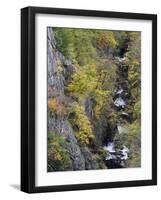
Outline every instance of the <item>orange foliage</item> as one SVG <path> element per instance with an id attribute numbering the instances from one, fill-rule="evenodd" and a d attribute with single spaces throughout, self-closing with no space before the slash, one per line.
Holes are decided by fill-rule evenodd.
<path id="1" fill-rule="evenodd" d="M 65 106 L 56 99 L 48 99 L 48 109 L 54 112 L 59 115 L 64 115 L 62 116 L 67 115 L 67 110 Z"/>

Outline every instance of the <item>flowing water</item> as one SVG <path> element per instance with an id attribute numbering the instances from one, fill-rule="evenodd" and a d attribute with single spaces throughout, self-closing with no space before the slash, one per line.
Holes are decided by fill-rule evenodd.
<path id="1" fill-rule="evenodd" d="M 125 58 L 116 57 L 116 58 L 118 65 L 118 81 L 115 93 L 114 94 L 113 100 L 113 104 L 115 108 L 115 112 L 121 112 L 121 114 L 120 121 L 119 120 L 116 126 L 117 128 L 115 135 L 118 134 L 122 134 L 128 131 L 125 128 L 123 123 L 121 123 L 122 120 L 121 119 L 129 119 L 129 114 L 125 112 L 125 110 L 128 105 L 128 92 L 127 85 L 126 81 L 128 76 L 127 72 L 125 69 L 126 67 L 124 63 L 125 59 Z M 105 143 L 103 148 L 107 153 L 105 158 L 105 162 L 108 168 L 112 168 L 110 169 L 117 168 L 121 168 L 126 167 L 126 161 L 128 160 L 130 151 L 129 150 L 124 144 L 122 144 L 118 146 L 116 141 L 114 140 L 116 139 L 111 139 L 111 141 L 110 142 L 109 139 Z"/>

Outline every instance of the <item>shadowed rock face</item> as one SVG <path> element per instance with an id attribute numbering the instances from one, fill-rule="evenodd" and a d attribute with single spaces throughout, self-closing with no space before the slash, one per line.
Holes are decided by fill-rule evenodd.
<path id="1" fill-rule="evenodd" d="M 84 104 L 85 109 L 86 113 L 87 116 L 89 120 L 92 120 L 93 116 L 93 112 L 92 107 L 93 104 L 90 98 L 86 98 Z"/>
<path id="2" fill-rule="evenodd" d="M 53 28 L 48 28 L 48 96 L 50 96 L 50 94 L 53 98 L 54 94 L 56 97 L 59 93 L 59 95 L 64 94 L 64 87 L 65 83 L 70 76 L 73 72 L 74 71 L 74 67 L 71 62 L 71 61 L 65 58 L 56 48 L 56 41 L 54 37 L 54 33 L 52 29 Z"/>

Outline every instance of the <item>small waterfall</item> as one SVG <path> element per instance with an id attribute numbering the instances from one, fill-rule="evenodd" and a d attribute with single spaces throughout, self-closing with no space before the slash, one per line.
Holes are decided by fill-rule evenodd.
<path id="1" fill-rule="evenodd" d="M 125 108 L 126 106 L 126 102 L 121 98 L 123 97 L 119 97 L 115 99 L 114 104 L 116 107 L 121 108 Z"/>
<path id="2" fill-rule="evenodd" d="M 129 120 L 130 118 L 129 114 L 125 111 L 125 110 L 128 105 L 128 88 L 127 84 L 128 74 L 127 68 L 125 64 L 125 57 L 117 57 L 115 58 L 117 63 L 118 69 L 117 85 L 116 90 L 114 94 L 113 101 L 115 112 L 119 112 L 120 114 L 120 119 L 117 124 L 116 127 L 117 127 L 115 135 L 118 134 L 126 133 L 127 131 L 124 125 L 123 120 Z M 108 140 L 103 147 L 104 149 L 107 153 L 105 158 L 105 162 L 108 168 L 112 169 L 115 168 L 122 168 L 126 166 L 126 161 L 128 160 L 130 151 L 129 150 L 125 145 L 125 144 L 118 145 L 114 138 L 110 141 Z"/>
<path id="3" fill-rule="evenodd" d="M 122 109 L 126 108 L 128 104 L 128 101 L 127 94 L 128 96 L 127 89 L 123 88 L 121 85 L 122 84 L 124 84 L 124 88 L 125 86 L 125 83 L 123 82 L 119 84 L 118 88 L 115 93 L 114 96 L 113 100 L 114 98 L 113 104 L 114 102 L 115 107 Z"/>
<path id="4" fill-rule="evenodd" d="M 115 146 L 114 142 L 108 142 L 106 146 L 104 146 L 104 149 L 110 153 L 115 153 L 116 151 L 115 150 Z"/>
<path id="5" fill-rule="evenodd" d="M 105 162 L 109 169 L 110 168 L 123 168 L 126 164 L 126 160 L 128 159 L 129 149 L 124 145 L 123 145 L 118 149 L 115 144 L 115 142 L 106 142 L 108 143 L 104 146 L 104 150 L 107 151 L 107 154 L 105 158 Z"/>

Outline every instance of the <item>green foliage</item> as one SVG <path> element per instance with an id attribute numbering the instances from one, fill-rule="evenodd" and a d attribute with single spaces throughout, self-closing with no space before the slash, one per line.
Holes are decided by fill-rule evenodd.
<path id="1" fill-rule="evenodd" d="M 115 65 L 108 60 L 105 60 L 105 59 L 96 66 L 95 64 L 90 64 L 82 67 L 78 67 L 72 77 L 72 81 L 71 82 L 67 87 L 68 92 L 69 92 L 73 95 L 77 96 L 79 99 L 83 99 L 89 97 L 92 99 L 93 103 L 93 108 L 95 115 L 96 119 L 100 116 L 102 109 L 111 102 L 111 96 L 114 89 L 114 85 L 116 77 Z"/>
<path id="2" fill-rule="evenodd" d="M 96 58 L 97 54 L 96 55 L 96 50 L 93 45 L 93 34 L 90 30 L 76 29 L 75 30 L 75 49 L 77 53 L 76 56 L 77 63 L 81 66 L 91 63 Z"/>
<path id="3" fill-rule="evenodd" d="M 133 117 L 134 119 L 136 119 L 140 120 L 141 110 L 141 101 L 139 100 L 135 102 L 137 103 L 134 104 Z"/>
<path id="4" fill-rule="evenodd" d="M 140 166 L 141 150 L 141 133 L 140 122 L 137 120 L 130 124 L 126 124 L 124 127 L 124 132 L 123 132 L 116 137 L 117 141 L 119 141 L 119 143 L 123 144 L 129 148 L 130 149 L 130 153 L 128 162 L 128 166 L 131 167 L 138 167 Z"/>
<path id="5" fill-rule="evenodd" d="M 140 130 L 141 132 L 140 128 L 140 124 L 136 121 L 135 120 L 132 124 L 128 124 L 126 128 L 128 129 L 128 133 L 125 134 L 128 134 L 127 141 L 129 146 L 133 144 L 137 144 L 136 145 L 140 143 Z"/>
<path id="6" fill-rule="evenodd" d="M 87 97 L 89 93 L 95 89 L 97 84 L 97 76 L 96 71 L 96 67 L 93 63 L 93 65 L 85 65 L 87 66 L 77 68 L 75 73 L 74 73 L 72 77 L 72 81 L 68 86 L 67 88 L 69 92 L 71 92 L 73 94 L 82 98 Z"/>
<path id="7" fill-rule="evenodd" d="M 135 81 L 138 80 L 139 80 L 139 71 L 138 73 L 139 63 L 136 61 L 131 61 L 129 65 L 129 71 L 128 78 L 131 83 L 132 81 L 132 86 L 133 86 Z"/>
<path id="8" fill-rule="evenodd" d="M 59 49 L 65 56 L 73 61 L 73 63 L 78 64 L 82 66 L 85 64 L 90 63 L 91 60 L 96 57 L 96 50 L 94 47 L 92 42 L 93 38 L 93 32 L 89 30 L 64 28 L 55 28 L 54 30 L 57 42 L 58 47 Z"/>
<path id="9" fill-rule="evenodd" d="M 60 28 L 54 28 L 55 35 L 57 42 L 58 47 L 59 49 L 65 56 L 73 61 L 73 63 L 78 64 L 81 66 L 88 64 L 89 64 L 94 61 L 98 58 L 97 54 L 97 50 L 103 48 L 112 48 L 114 49 L 117 45 L 117 41 L 116 41 L 114 33 L 111 31 L 105 31 L 84 29 L 80 29 Z"/>
<path id="10" fill-rule="evenodd" d="M 141 133 L 140 122 L 138 121 L 134 121 L 133 123 L 128 126 L 128 131 L 129 129 L 127 140 L 127 145 L 129 146 L 130 152 L 130 157 L 128 162 L 129 164 L 129 166 L 136 167 L 140 167 L 141 161 L 141 142 L 140 144 L 141 139 L 140 136 L 141 138 Z"/>
<path id="11" fill-rule="evenodd" d="M 140 100 L 141 94 L 141 70 L 140 66 L 141 52 L 140 36 L 141 36 L 140 32 L 127 32 L 126 35 L 128 43 L 128 48 L 126 53 L 125 54 L 125 63 L 128 67 L 128 84 L 130 97 L 129 98 L 129 104 L 127 110 L 127 112 L 131 113 L 132 117 L 132 121 L 131 123 L 127 123 L 124 127 L 126 131 L 125 131 L 119 135 L 117 139 L 122 143 L 126 145 L 130 150 L 130 153 L 128 161 L 128 166 L 131 167 L 140 167 L 141 159 L 141 126 L 140 122 L 141 102 L 141 98 Z"/>
<path id="12" fill-rule="evenodd" d="M 119 118 L 119 114 L 113 111 L 113 112 L 110 113 L 107 119 L 108 119 L 108 122 L 111 128 L 115 127 L 118 122 Z"/>
<path id="13" fill-rule="evenodd" d="M 57 44 L 59 49 L 64 55 L 65 56 L 68 58 L 74 59 L 75 55 L 74 49 L 74 45 L 72 41 L 74 40 L 73 29 L 61 28 L 54 28 L 55 37 L 57 41 Z"/>
<path id="14" fill-rule="evenodd" d="M 130 157 L 128 161 L 128 167 L 133 167 L 131 168 L 137 167 L 141 167 L 141 150 L 140 146 L 138 146 L 134 148 L 137 148 L 137 150 L 133 151 L 131 156 Z"/>
<path id="15" fill-rule="evenodd" d="M 102 112 L 102 110 L 108 102 L 109 97 L 110 99 L 111 92 L 109 91 L 99 89 L 95 89 L 92 93 L 91 96 L 94 102 L 94 110 L 95 118 L 98 119 Z"/>
<path id="16" fill-rule="evenodd" d="M 92 127 L 90 122 L 87 117 L 83 106 L 82 106 L 77 103 L 73 103 L 70 108 L 69 111 L 70 115 L 69 114 L 69 119 L 70 122 L 72 126 L 75 130 L 76 134 L 76 137 L 81 144 L 90 144 L 90 143 L 94 137 L 93 133 L 92 132 Z M 70 117 L 71 116 L 73 116 L 74 117 Z"/>
<path id="17" fill-rule="evenodd" d="M 115 39 L 114 34 L 112 31 L 100 31 L 100 32 L 97 36 L 96 41 L 97 39 L 97 44 L 99 48 L 104 48 L 106 47 L 111 48 L 115 48 L 117 44 L 117 43 Z"/>
<path id="18" fill-rule="evenodd" d="M 128 66 L 128 77 L 129 83 L 131 88 L 138 87 L 139 89 L 140 85 L 140 57 L 141 53 L 140 42 L 140 32 L 130 32 L 128 33 L 129 39 L 129 43 L 128 50 L 126 54 L 126 63 Z"/>
<path id="19" fill-rule="evenodd" d="M 71 161 L 70 156 L 66 148 L 66 141 L 64 137 L 57 134 L 53 132 L 48 132 L 48 171 L 58 171 L 70 169 L 71 165 Z"/>

